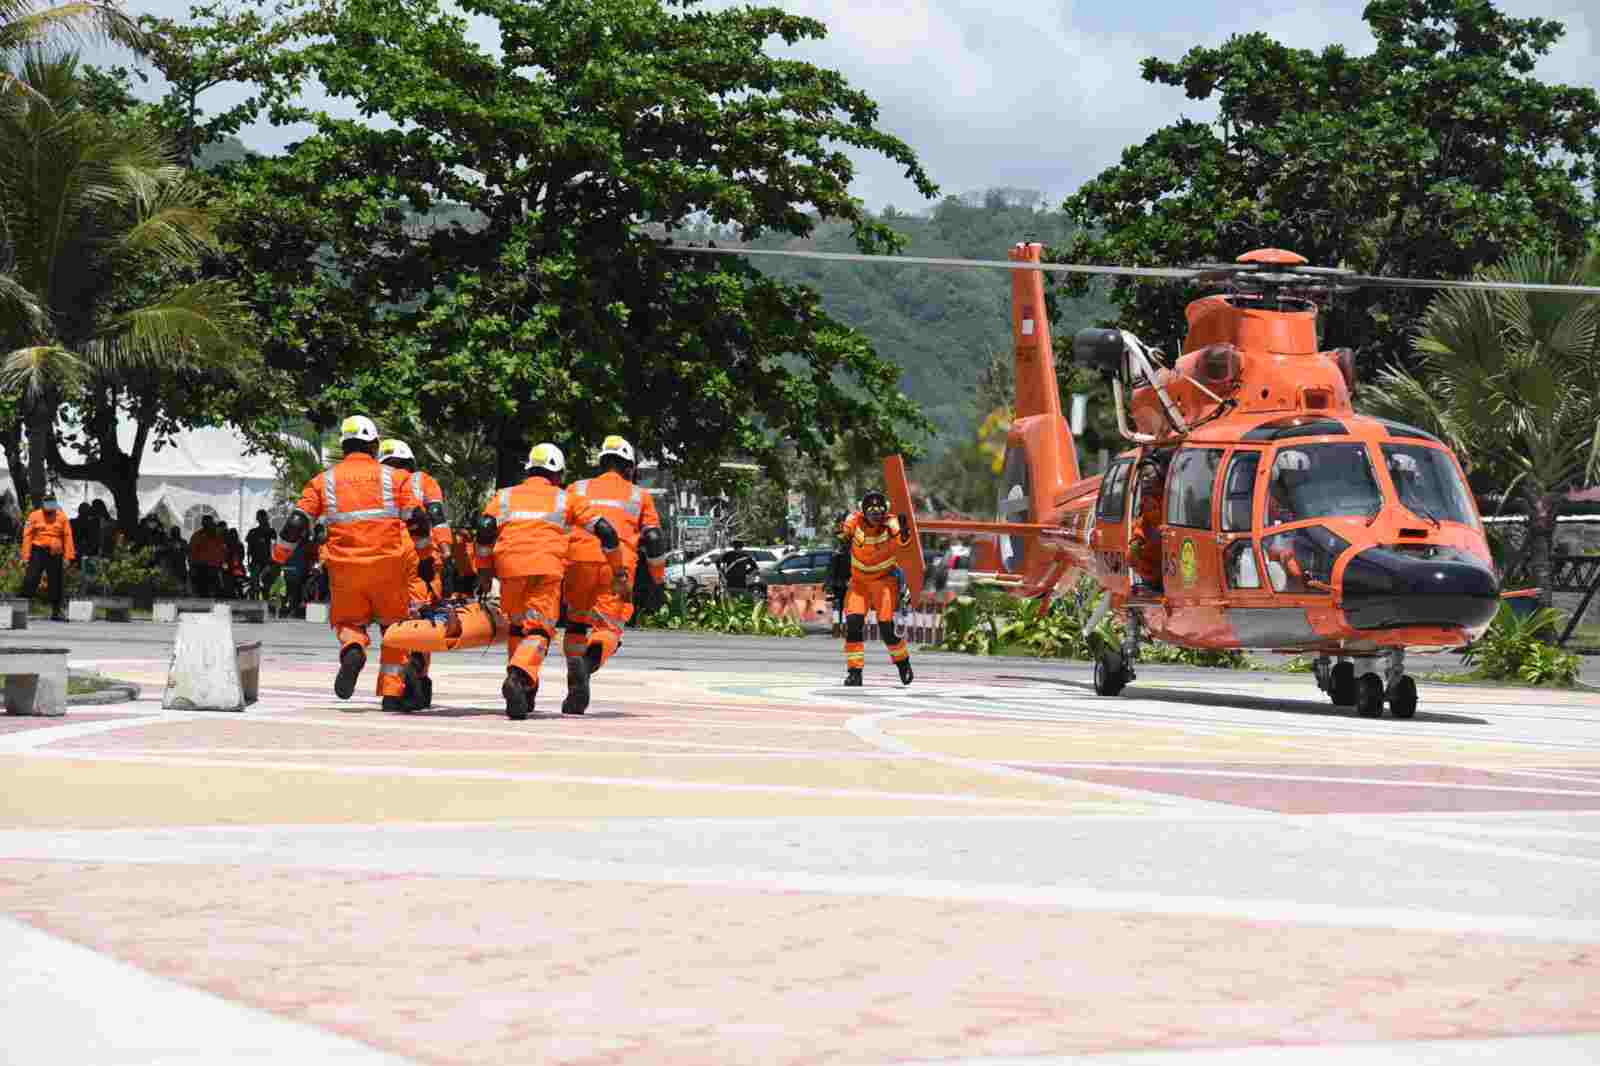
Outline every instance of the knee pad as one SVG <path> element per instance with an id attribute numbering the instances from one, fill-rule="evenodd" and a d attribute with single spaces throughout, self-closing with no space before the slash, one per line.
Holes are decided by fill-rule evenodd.
<path id="1" fill-rule="evenodd" d="M 852 642 L 860 642 L 864 639 L 865 625 L 865 616 L 861 614 L 851 614 L 846 617 L 846 640 Z"/>

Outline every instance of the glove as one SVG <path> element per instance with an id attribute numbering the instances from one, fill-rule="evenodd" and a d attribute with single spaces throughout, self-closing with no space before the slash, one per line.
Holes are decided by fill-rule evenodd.
<path id="1" fill-rule="evenodd" d="M 437 572 L 436 564 L 434 558 L 430 555 L 419 560 L 418 567 L 418 573 L 420 578 L 425 582 L 431 583 L 436 576 Z"/>
<path id="2" fill-rule="evenodd" d="M 611 590 L 613 594 L 625 601 L 632 601 L 632 583 L 631 576 L 625 568 L 614 568 L 612 572 Z"/>
<path id="3" fill-rule="evenodd" d="M 485 596 L 489 594 L 492 589 L 493 581 L 493 574 L 488 571 L 480 571 L 477 576 L 477 589 L 478 595 Z"/>

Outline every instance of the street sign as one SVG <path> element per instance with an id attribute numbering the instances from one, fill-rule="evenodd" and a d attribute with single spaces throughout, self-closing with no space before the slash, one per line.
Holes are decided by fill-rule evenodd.
<path id="1" fill-rule="evenodd" d="M 683 529 L 710 529 L 713 522 L 712 516 L 680 516 L 679 521 Z"/>

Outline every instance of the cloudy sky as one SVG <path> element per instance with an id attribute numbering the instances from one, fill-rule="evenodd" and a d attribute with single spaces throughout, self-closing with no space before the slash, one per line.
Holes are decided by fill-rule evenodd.
<path id="1" fill-rule="evenodd" d="M 1139 78 L 1139 60 L 1150 55 L 1176 59 L 1195 43 L 1219 44 L 1232 34 L 1261 30 L 1290 45 L 1316 49 L 1337 41 L 1359 54 L 1371 51 L 1371 38 L 1360 16 L 1366 0 L 1298 0 L 1258 5 L 1245 0 L 1038 0 L 774 0 L 789 9 L 818 18 L 830 28 L 828 39 L 795 49 L 798 54 L 841 71 L 881 104 L 881 125 L 910 143 L 946 194 L 1004 185 L 1040 190 L 1056 201 L 1115 160 L 1123 148 L 1178 117 L 1209 118 L 1212 108 L 1186 99 L 1181 90 L 1148 85 Z M 1567 36 L 1538 70 L 1545 79 L 1600 87 L 1600 5 L 1593 0 L 1502 0 L 1499 7 L 1511 15 L 1555 18 L 1566 24 Z M 861 158 L 854 190 L 872 206 L 920 207 L 924 201 L 893 165 Z M 257 150 L 271 151 L 305 133 L 263 125 L 244 131 L 243 140 Z M 130 10 L 181 18 L 191 0 L 127 0 Z M 216 108 L 244 95 L 243 90 L 221 86 L 201 103 Z"/>

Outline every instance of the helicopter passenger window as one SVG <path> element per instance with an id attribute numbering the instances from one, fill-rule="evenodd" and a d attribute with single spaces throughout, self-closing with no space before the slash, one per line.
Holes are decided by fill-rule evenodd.
<path id="1" fill-rule="evenodd" d="M 1334 516 L 1373 518 L 1383 507 L 1383 494 L 1373 470 L 1366 446 L 1358 443 L 1287 445 L 1280 447 L 1273 464 L 1266 510 L 1266 525 L 1271 526 L 1307 519 Z"/>
<path id="2" fill-rule="evenodd" d="M 1221 450 L 1187 448 L 1180 451 L 1172 463 L 1167 498 L 1167 522 L 1172 525 L 1206 529 L 1212 528 L 1212 507 L 1215 481 L 1223 452 Z"/>
<path id="3" fill-rule="evenodd" d="M 1222 515 L 1222 530 L 1228 532 L 1248 531 L 1252 528 L 1252 506 L 1260 455 L 1256 452 L 1241 452 L 1235 454 L 1230 462 L 1225 482 Z"/>
<path id="4" fill-rule="evenodd" d="M 1424 518 L 1474 525 L 1473 510 L 1467 490 L 1447 452 L 1440 449 L 1412 444 L 1382 444 L 1382 449 L 1388 469 L 1402 505 Z"/>
<path id="5" fill-rule="evenodd" d="M 1114 464 L 1102 480 L 1101 491 L 1097 513 L 1102 520 L 1119 521 L 1123 518 L 1128 475 L 1132 461 L 1123 460 Z"/>
<path id="6" fill-rule="evenodd" d="M 1239 540 L 1228 546 L 1225 556 L 1224 569 L 1229 587 L 1236 589 L 1259 589 L 1261 585 L 1261 577 L 1252 543 L 1248 540 Z"/>

